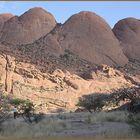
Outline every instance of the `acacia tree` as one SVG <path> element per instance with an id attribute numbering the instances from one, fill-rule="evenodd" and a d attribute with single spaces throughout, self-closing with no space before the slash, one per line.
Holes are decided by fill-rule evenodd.
<path id="1" fill-rule="evenodd" d="M 140 87 L 134 87 L 130 88 L 124 88 L 117 90 L 115 90 L 110 94 L 94 93 L 89 95 L 85 95 L 81 97 L 80 97 L 79 101 L 77 105 L 78 106 L 85 107 L 83 108 L 87 109 L 90 113 L 92 109 L 95 111 L 101 111 L 103 108 L 104 107 L 108 108 L 113 107 L 119 106 L 120 101 L 124 101 L 124 105 L 126 99 L 129 100 L 126 107 L 127 107 L 128 111 L 135 112 L 140 112 Z"/>

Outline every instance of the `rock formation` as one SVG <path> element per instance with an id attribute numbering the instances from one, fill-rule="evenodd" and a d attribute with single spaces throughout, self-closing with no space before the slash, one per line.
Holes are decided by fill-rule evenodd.
<path id="1" fill-rule="evenodd" d="M 116 24 L 113 29 L 113 31 L 116 36 L 120 42 L 124 52 L 129 59 L 132 59 L 140 61 L 140 21 L 138 19 L 132 18 L 127 18 L 122 20 L 121 20 L 117 23 Z"/>
<path id="2" fill-rule="evenodd" d="M 0 39 L 1 42 L 4 42 L 10 44 L 26 44 L 31 43 L 50 32 L 54 27 L 56 24 L 56 22 L 53 16 L 53 15 L 41 8 L 32 8 L 19 17 L 17 16 L 12 17 L 11 19 L 6 22 L 5 23 L 2 30 L 2 35 Z"/>
<path id="3" fill-rule="evenodd" d="M 86 60 L 93 63 L 94 64 L 105 64 L 109 65 L 122 66 L 126 64 L 128 62 L 127 59 L 123 53 L 119 44 L 118 40 L 117 40 L 108 24 L 100 17 L 94 13 L 90 12 L 81 12 L 79 13 L 74 15 L 67 20 L 64 24 L 57 27 L 49 34 L 44 38 L 46 45 L 47 46 L 53 50 L 50 50 L 57 53 L 63 54 L 65 50 L 68 50 Z"/>
<path id="4" fill-rule="evenodd" d="M 1 33 L 4 23 L 12 17 L 14 16 L 11 14 L 7 14 L 9 13 L 5 14 L 0 14 L 0 36 L 1 38 Z"/>
<path id="5" fill-rule="evenodd" d="M 73 109 L 78 100 L 78 98 L 84 95 L 92 93 L 109 93 L 114 90 L 124 87 L 128 88 L 136 85 L 135 77 L 137 77 L 137 84 L 140 80 L 140 77 L 135 76 L 131 77 L 130 75 L 126 76 L 125 69 L 127 63 L 127 68 L 131 69 L 133 65 L 130 66 L 127 58 L 124 54 L 118 40 L 115 36 L 110 27 L 103 19 L 94 13 L 90 12 L 81 12 L 72 16 L 63 24 L 58 24 L 52 15 L 40 8 L 32 8 L 19 17 L 15 16 L 4 22 L 1 27 L 1 31 L 2 35 L 0 39 L 1 42 L 0 47 L 0 89 L 7 93 L 23 99 L 30 99 L 37 105 L 41 107 L 45 106 L 43 112 L 48 111 L 66 109 Z"/>

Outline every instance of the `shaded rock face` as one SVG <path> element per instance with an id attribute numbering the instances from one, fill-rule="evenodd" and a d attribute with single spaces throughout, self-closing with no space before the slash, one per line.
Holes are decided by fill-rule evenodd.
<path id="1" fill-rule="evenodd" d="M 0 39 L 1 42 L 5 42 L 9 44 L 26 44 L 31 43 L 50 32 L 54 27 L 56 24 L 56 22 L 53 16 L 48 12 L 41 8 L 32 8 L 19 17 L 17 16 L 15 16 L 6 22 L 3 27 L 2 31 L 2 35 Z"/>
<path id="2" fill-rule="evenodd" d="M 45 40 L 46 40 L 48 46 L 50 46 L 53 50 L 58 52 L 63 55 L 64 50 L 69 50 L 74 53 L 78 55 L 82 58 L 86 60 L 95 64 L 102 64 L 122 66 L 126 64 L 127 63 L 127 59 L 125 55 L 123 53 L 118 41 L 114 35 L 111 29 L 107 23 L 102 18 L 91 12 L 81 12 L 79 13 L 74 15 L 67 20 L 64 24 L 53 30 L 50 34 L 46 36 Z"/>
<path id="3" fill-rule="evenodd" d="M 11 14 L 0 14 L 0 36 L 1 38 L 1 33 L 4 23 L 12 17 L 14 16 Z"/>
<path id="4" fill-rule="evenodd" d="M 121 20 L 114 26 L 113 31 L 116 36 L 120 42 L 124 52 L 127 56 L 130 59 L 134 59 L 140 61 L 140 21 L 138 19 L 132 18 L 128 18 Z"/>

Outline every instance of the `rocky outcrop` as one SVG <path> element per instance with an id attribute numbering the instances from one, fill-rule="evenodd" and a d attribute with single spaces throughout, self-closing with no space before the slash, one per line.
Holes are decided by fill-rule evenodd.
<path id="1" fill-rule="evenodd" d="M 3 91 L 7 93 L 13 93 L 13 95 L 19 98 L 32 100 L 36 104 L 40 105 L 41 107 L 45 106 L 45 110 L 42 111 L 57 109 L 75 109 L 78 98 L 84 95 L 94 93 L 110 93 L 112 90 L 124 87 L 128 88 L 132 86 L 136 85 L 135 78 L 128 77 L 118 70 L 123 69 L 125 64 L 129 65 L 128 60 L 124 54 L 118 40 L 117 40 L 108 24 L 100 17 L 94 13 L 90 12 L 81 12 L 72 16 L 63 24 L 56 24 L 55 20 L 52 15 L 40 8 L 33 8 L 19 17 L 14 16 L 5 22 L 3 27 L 1 40 L 3 44 L 0 44 L 0 87 L 2 87 Z M 121 66 L 117 70 L 116 67 Z"/>
<path id="2" fill-rule="evenodd" d="M 123 75 L 119 70 L 115 69 L 112 67 L 105 65 L 102 65 L 98 66 L 95 70 L 90 72 L 89 75 L 87 73 L 87 77 L 90 79 L 98 80 L 97 79 L 99 80 L 100 78 L 100 80 L 104 78 L 109 78 L 107 79 L 112 78 L 124 76 Z"/>
<path id="3" fill-rule="evenodd" d="M 138 19 L 132 18 L 121 19 L 118 23 L 117 22 L 113 29 L 113 31 L 115 35 L 118 39 L 120 42 L 124 52 L 129 59 L 133 59 L 139 61 L 140 61 L 140 44 L 139 46 L 140 38 L 140 21 Z"/>
<path id="4" fill-rule="evenodd" d="M 53 15 L 41 8 L 33 8 L 29 10 L 22 15 L 18 17 L 19 16 L 15 16 L 10 19 L 6 22 L 5 23 L 2 29 L 2 34 L 0 39 L 0 43 L 1 42 L 8 44 L 26 44 L 31 43 L 38 39 L 42 36 L 46 35 L 48 33 L 55 27 L 56 23 L 55 19 L 54 19 Z"/>
<path id="5" fill-rule="evenodd" d="M 47 50 L 56 54 L 63 54 L 65 50 L 68 50 L 73 53 L 78 55 L 81 58 L 93 63 L 94 64 L 103 64 L 119 66 L 123 66 L 128 62 L 126 57 L 123 53 L 119 43 L 108 24 L 100 17 L 94 13 L 90 12 L 81 12 L 79 13 L 74 15 L 67 20 L 64 24 L 59 26 L 56 28 L 49 34 L 44 38 L 43 38 L 46 43 L 47 44 L 42 46 L 46 46 L 46 50 Z"/>
<path id="6" fill-rule="evenodd" d="M 13 75 L 15 67 L 15 61 L 13 60 L 16 60 L 12 57 L 8 55 L 0 55 L 0 72 L 1 78 L 0 82 L 3 87 L 3 91 L 4 90 L 7 92 L 12 93 L 13 79 Z"/>

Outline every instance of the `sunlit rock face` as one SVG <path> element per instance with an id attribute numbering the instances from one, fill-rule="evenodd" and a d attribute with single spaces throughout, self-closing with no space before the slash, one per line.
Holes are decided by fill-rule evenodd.
<path id="1" fill-rule="evenodd" d="M 19 16 L 15 16 L 13 17 L 5 23 L 2 30 L 2 34 L 0 40 L 2 42 L 4 42 L 10 44 L 26 44 L 31 43 L 50 32 L 54 27 L 56 24 L 55 17 L 54 19 L 53 15 L 41 8 L 33 8 L 29 10 L 22 15 L 18 17 Z"/>
<path id="2" fill-rule="evenodd" d="M 129 59 L 134 59 L 140 61 L 140 21 L 138 19 L 132 18 L 128 18 L 121 20 L 117 23 L 116 24 L 113 29 L 113 31 L 115 35 L 118 39 L 120 42 L 124 52 Z"/>
<path id="3" fill-rule="evenodd" d="M 52 32 L 45 37 L 45 40 L 47 45 L 45 46 L 51 46 L 49 47 L 54 49 L 53 50 L 59 52 L 57 53 L 62 53 L 66 50 L 70 50 L 72 52 L 76 54 L 80 57 L 86 60 L 95 64 L 105 64 L 110 65 L 121 66 L 125 65 L 128 61 L 126 57 L 123 53 L 121 48 L 119 42 L 114 35 L 110 27 L 105 21 L 105 20 L 100 17 L 94 13 L 90 12 L 81 12 L 77 14 L 76 14 L 71 17 L 62 25 L 57 28 Z"/>

